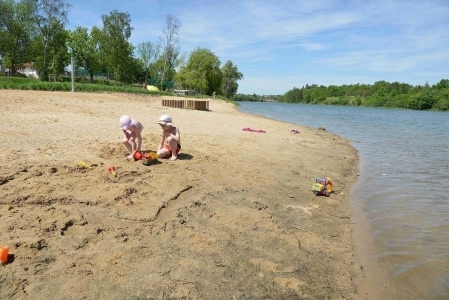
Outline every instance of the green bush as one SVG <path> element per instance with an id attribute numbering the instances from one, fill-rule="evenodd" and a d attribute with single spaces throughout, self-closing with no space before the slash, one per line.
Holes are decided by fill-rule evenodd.
<path id="1" fill-rule="evenodd" d="M 438 110 L 446 111 L 449 110 L 449 98 L 445 98 L 447 99 L 441 99 L 435 104 L 433 108 L 437 109 Z"/>
<path id="2" fill-rule="evenodd" d="M 9 80 L 0 80 L 0 89 L 32 90 L 47 91 L 71 91 L 71 82 L 46 82 L 33 79 L 12 78 Z M 144 94 L 165 95 L 169 95 L 169 93 L 160 92 L 156 91 L 150 91 L 143 89 L 140 87 L 126 86 L 104 85 L 85 83 L 76 83 L 75 86 L 76 91 L 85 92 L 112 92 L 135 93 Z"/>
<path id="3" fill-rule="evenodd" d="M 359 95 L 355 97 L 353 104 L 355 106 L 361 106 L 362 102 L 362 97 Z"/>
<path id="4" fill-rule="evenodd" d="M 449 88 L 443 88 L 445 89 L 441 89 L 435 92 L 435 103 L 432 108 L 434 109 L 441 110 L 446 111 L 444 110 L 449 110 Z"/>
<path id="5" fill-rule="evenodd" d="M 385 100 L 384 106 L 386 107 L 395 108 L 405 108 L 407 107 L 407 103 L 408 95 L 400 94 L 396 94 L 396 96 L 388 98 L 386 102 Z"/>
<path id="6" fill-rule="evenodd" d="M 425 91 L 419 94 L 413 95 L 409 98 L 407 108 L 413 109 L 416 110 L 422 110 L 431 109 L 434 104 L 435 104 L 436 100 L 434 94 L 430 89 L 429 91 Z"/>
<path id="7" fill-rule="evenodd" d="M 66 91 L 68 92 L 72 90 L 71 81 L 66 80 L 70 77 L 62 76 L 55 82 L 51 82 L 41 81 L 36 79 L 11 77 L 0 78 L 0 89 L 28 90 L 49 91 Z M 156 91 L 150 91 L 142 88 L 141 85 L 121 85 L 119 86 L 112 84 L 110 80 L 96 80 L 96 84 L 77 82 L 82 80 L 80 77 L 75 84 L 75 90 L 79 92 L 107 92 L 128 93 L 132 93 L 152 95 L 165 95 L 172 96 L 172 93 L 168 91 L 164 92 Z M 207 95 L 196 95 L 188 97 L 199 98 L 211 98 Z M 218 95 L 216 99 L 221 99 L 226 101 L 230 100 Z"/>
<path id="8" fill-rule="evenodd" d="M 321 103 L 328 105 L 346 105 L 349 103 L 349 99 L 343 96 L 339 96 L 341 97 L 329 97 L 324 101 Z M 310 104 L 319 104 L 319 102 L 313 103 L 315 102 L 310 102 Z"/>

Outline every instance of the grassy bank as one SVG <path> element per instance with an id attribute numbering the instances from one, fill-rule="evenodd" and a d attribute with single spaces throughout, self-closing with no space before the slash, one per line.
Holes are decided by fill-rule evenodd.
<path id="1" fill-rule="evenodd" d="M 72 91 L 72 86 L 71 82 L 44 82 L 36 79 L 15 77 L 0 77 L 0 89 L 21 90 L 57 91 Z M 75 87 L 76 91 L 87 92 L 120 92 L 131 93 L 146 94 L 165 95 L 168 93 L 156 91 L 151 91 L 134 86 L 118 85 L 105 85 L 85 83 L 80 83 L 76 82 Z"/>
<path id="2" fill-rule="evenodd" d="M 72 90 L 72 83 L 66 81 L 46 82 L 31 78 L 0 76 L 0 89 L 19 90 L 57 91 L 66 91 L 68 92 Z M 116 85 L 114 81 L 109 80 L 93 83 L 85 83 L 82 79 L 78 79 L 75 83 L 75 90 L 78 92 L 113 92 L 128 93 L 167 96 L 173 95 L 173 93 L 169 91 L 164 92 L 160 91 L 150 91 L 142 88 L 140 84 L 122 85 Z M 209 98 L 212 96 L 198 94 L 196 95 L 189 95 L 188 98 L 205 99 Z M 218 96 L 215 98 L 229 102 L 230 100 L 222 96 Z M 176 96 L 180 98 L 184 96 Z"/>

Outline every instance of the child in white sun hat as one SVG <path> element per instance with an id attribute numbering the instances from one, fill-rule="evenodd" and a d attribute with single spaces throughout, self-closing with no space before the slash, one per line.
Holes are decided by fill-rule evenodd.
<path id="1" fill-rule="evenodd" d="M 141 151 L 142 140 L 141 133 L 144 127 L 142 125 L 139 121 L 132 119 L 128 115 L 123 115 L 120 119 L 120 126 L 122 130 L 123 134 L 123 142 L 126 147 L 131 154 L 126 158 L 130 159 L 133 158 L 133 154 L 135 150 Z"/>
<path id="2" fill-rule="evenodd" d="M 171 157 L 170 160 L 176 160 L 179 152 L 181 148 L 180 139 L 180 133 L 178 128 L 174 126 L 171 116 L 167 115 L 162 115 L 159 119 L 158 123 L 163 130 L 161 137 L 160 143 L 157 151 L 158 157 L 162 158 L 166 158 Z"/>

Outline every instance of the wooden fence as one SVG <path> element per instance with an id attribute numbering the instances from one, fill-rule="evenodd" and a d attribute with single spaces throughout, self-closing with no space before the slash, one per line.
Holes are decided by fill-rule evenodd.
<path id="1" fill-rule="evenodd" d="M 162 106 L 170 107 L 175 108 L 191 109 L 198 110 L 209 110 L 209 101 L 188 100 L 162 100 Z"/>

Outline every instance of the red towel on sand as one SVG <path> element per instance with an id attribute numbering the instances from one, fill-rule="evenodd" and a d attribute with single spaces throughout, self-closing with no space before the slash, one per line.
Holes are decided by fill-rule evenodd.
<path id="1" fill-rule="evenodd" d="M 262 133 L 266 133 L 266 131 L 260 129 L 256 129 L 248 128 L 249 127 L 241 129 L 244 131 L 258 132 Z"/>

